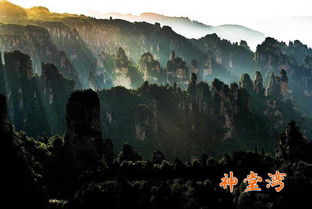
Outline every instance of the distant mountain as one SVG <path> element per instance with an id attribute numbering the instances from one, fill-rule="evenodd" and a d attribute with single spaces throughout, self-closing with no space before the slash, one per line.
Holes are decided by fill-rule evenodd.
<path id="1" fill-rule="evenodd" d="M 133 23 L 125 20 L 117 19 L 97 19 L 82 15 L 54 13 L 43 7 L 35 7 L 28 9 L 23 9 L 27 16 L 23 18 L 18 18 L 13 14 L 7 15 L 0 19 L 4 24 L 0 26 L 4 30 L 0 31 L 0 40 L 3 43 L 15 43 L 17 38 L 21 35 L 20 31 L 11 25 L 12 30 L 10 35 L 7 34 L 6 24 L 20 25 L 32 25 L 45 30 L 48 35 L 46 39 L 52 39 L 53 43 L 59 51 L 64 53 L 69 60 L 69 64 L 73 66 L 78 75 L 75 81 L 81 84 L 84 88 L 88 88 L 90 83 L 95 82 L 96 89 L 100 89 L 104 88 L 103 81 L 110 80 L 115 63 L 114 58 L 119 47 L 123 48 L 127 56 L 132 63 L 138 63 L 142 55 L 147 52 L 151 53 L 160 64 L 162 68 L 166 68 L 169 57 L 173 50 L 179 58 L 186 62 L 189 66 L 182 67 L 188 72 L 187 68 L 191 68 L 190 63 L 196 60 L 197 64 L 195 68 L 199 68 L 203 75 L 203 80 L 211 81 L 217 77 L 222 80 L 228 82 L 236 81 L 243 72 L 248 72 L 254 70 L 253 59 L 253 53 L 245 43 L 233 44 L 226 40 L 220 39 L 216 34 L 206 35 L 204 39 L 200 41 L 201 45 L 195 43 L 200 40 L 192 39 L 188 39 L 177 33 L 168 26 L 161 26 L 158 24 L 151 24 L 144 22 L 137 22 Z M 42 60 L 38 59 L 37 51 L 33 50 L 31 54 L 28 49 L 33 49 L 28 41 L 22 45 L 12 44 L 7 46 L 0 44 L 0 51 L 7 51 L 18 50 L 30 55 L 35 64 L 34 71 L 40 73 L 40 65 L 41 61 L 49 61 L 59 67 L 60 65 L 53 53 L 49 56 L 45 56 Z M 0 1 L 6 8 L 22 8 L 15 5 Z M 44 40 L 37 38 L 34 45 L 42 48 Z M 244 66 L 240 65 L 243 56 L 249 59 L 248 65 Z M 183 63 L 181 60 L 176 63 Z M 26 31 L 25 37 L 28 37 Z M 44 55 L 49 53 L 40 53 Z"/>
<path id="2" fill-rule="evenodd" d="M 218 144 L 227 144 L 217 151 L 227 152 L 237 148 L 252 149 L 256 147 L 272 149 L 272 141 L 265 141 L 278 133 L 291 120 L 299 121 L 300 126 L 306 128 L 302 133 L 311 137 L 312 122 L 293 108 L 296 108 L 311 118 L 312 94 L 312 50 L 297 40 L 287 45 L 272 38 L 266 38 L 253 53 L 244 40 L 234 44 L 214 33 L 197 39 L 189 39 L 175 32 L 171 27 L 134 20 L 129 21 L 115 18 L 99 19 L 82 15 L 54 13 L 43 7 L 25 9 L 0 0 L 0 7 L 2 12 L 0 27 L 0 51 L 4 62 L 0 61 L 0 92 L 8 96 L 8 110 L 17 130 L 23 130 L 32 136 L 37 136 L 64 133 L 64 119 L 67 97 L 73 90 L 91 88 L 98 91 L 101 104 L 101 120 L 96 119 L 104 131 L 103 137 L 113 139 L 119 150 L 124 142 L 134 145 L 147 156 L 154 150 L 160 148 L 174 157 L 188 149 L 187 158 L 209 151 L 214 152 Z M 243 33 L 252 37 L 255 32 L 242 26 L 224 25 L 215 27 L 192 21 L 187 18 L 169 18 L 148 13 L 142 16 L 146 20 L 162 19 L 168 25 L 172 24 L 200 31 L 204 28 L 217 31 L 228 31 L 227 36 Z M 190 143 L 195 145 L 189 150 Z M 36 126 L 34 121 L 40 121 Z M 71 136 L 77 135 L 72 131 Z M 42 117 L 41 112 L 47 114 Z"/>
<path id="3" fill-rule="evenodd" d="M 120 85 L 130 88 L 136 88 L 146 81 L 159 84 L 175 83 L 184 90 L 187 86 L 193 72 L 197 74 L 200 81 L 212 82 L 216 77 L 227 84 L 238 81 L 240 76 L 244 73 L 249 73 L 253 77 L 257 70 L 263 73 L 265 85 L 267 84 L 272 72 L 279 73 L 282 68 L 289 73 L 289 82 L 291 90 L 297 89 L 296 95 L 306 98 L 307 102 L 297 105 L 310 112 L 311 83 L 312 55 L 310 48 L 298 41 L 292 42 L 287 45 L 274 39 L 267 39 L 264 44 L 259 44 L 256 51 L 252 52 L 244 41 L 234 44 L 225 39 L 221 39 L 216 33 L 207 35 L 198 39 L 189 39 L 179 34 L 169 26 L 161 26 L 160 23 L 135 22 L 137 16 L 127 15 L 129 21 L 114 18 L 119 14 L 113 13 L 106 19 L 98 19 L 82 15 L 54 13 L 43 7 L 37 7 L 26 9 L 0 0 L 0 7 L 2 12 L 0 28 L 0 52 L 19 50 L 23 53 L 28 54 L 32 60 L 34 72 L 41 74 L 41 62 L 50 62 L 56 66 L 65 77 L 73 79 L 82 88 L 102 89 Z M 252 37 L 256 32 L 242 26 L 233 25 L 209 26 L 184 18 L 168 17 L 151 13 L 146 13 L 138 17 L 151 21 L 157 19 L 168 24 L 180 25 L 182 29 L 189 26 L 189 31 L 193 28 L 200 30 L 204 28 L 216 31 L 235 38 L 237 33 Z"/>
<path id="4" fill-rule="evenodd" d="M 239 25 L 227 25 L 213 26 L 207 25 L 197 21 L 191 20 L 187 17 L 172 17 L 154 13 L 143 13 L 137 16 L 136 15 L 128 14 L 113 13 L 103 14 L 97 12 L 91 11 L 88 15 L 94 16 L 98 18 L 113 18 L 122 19 L 133 22 L 140 22 L 144 21 L 153 24 L 157 22 L 163 25 L 167 25 L 171 27 L 174 31 L 188 38 L 199 38 L 203 37 L 208 34 L 216 33 L 220 38 L 228 40 L 232 42 L 239 42 L 244 39 L 248 44 L 252 50 L 255 50 L 257 45 L 263 42 L 265 38 L 264 34 L 258 31 Z"/>
<path id="5" fill-rule="evenodd" d="M 111 13 L 103 14 L 93 11 L 88 14 L 97 17 L 107 19 L 111 17 L 115 19 L 121 19 L 133 22 L 147 22 L 153 24 L 158 23 L 169 26 L 176 32 L 188 38 L 200 38 L 213 33 L 217 34 L 220 38 L 228 40 L 232 42 L 240 42 L 241 40 L 245 40 L 253 51 L 255 51 L 257 45 L 262 43 L 266 36 L 262 33 L 240 25 L 231 25 L 209 26 L 197 21 L 191 20 L 187 17 L 172 17 L 154 13 L 143 13 L 138 16 L 130 14 Z M 0 1 L 0 22 L 4 20 L 17 19 L 23 20 L 28 19 L 33 19 L 45 21 L 54 21 L 64 19 L 62 18 L 80 17 L 79 15 L 71 14 L 62 14 L 50 12 L 46 7 L 34 7 L 29 9 L 25 9 L 19 6 L 13 4 L 7 1 Z"/>

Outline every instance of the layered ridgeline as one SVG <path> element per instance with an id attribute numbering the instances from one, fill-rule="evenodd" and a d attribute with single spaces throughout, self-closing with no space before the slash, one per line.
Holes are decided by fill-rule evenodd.
<path id="1" fill-rule="evenodd" d="M 149 156 L 156 148 L 162 150 L 170 159 L 179 156 L 184 159 L 206 152 L 216 155 L 234 150 L 248 150 L 256 148 L 272 151 L 274 138 L 287 124 L 291 120 L 298 121 L 305 136 L 311 136 L 311 130 L 312 124 L 309 118 L 296 111 L 288 92 L 288 76 L 286 70 L 281 70 L 279 76 L 272 74 L 266 88 L 264 88 L 262 73 L 257 71 L 253 81 L 248 73 L 242 74 L 239 82 L 228 85 L 218 79 L 214 79 L 210 84 L 198 81 L 196 73 L 192 73 L 191 81 L 183 80 L 183 84 L 187 85 L 186 90 L 182 90 L 176 85 L 162 85 L 152 84 L 146 81 L 135 90 L 130 90 L 120 86 L 105 90 L 97 90 L 101 110 L 95 113 L 100 120 L 96 122 L 103 131 L 103 137 L 112 139 L 117 149 L 121 148 L 124 143 L 129 143 L 145 156 Z M 33 74 L 31 60 L 29 56 L 17 51 L 4 53 L 4 65 L 1 65 L 1 92 L 7 95 L 9 115 L 17 130 L 22 130 L 31 136 L 39 137 L 43 140 L 55 134 L 63 135 L 65 130 L 65 109 L 69 96 L 74 90 L 74 82 L 64 77 L 53 64 L 41 64 L 41 75 Z M 140 66 L 148 71 L 154 68 L 158 69 L 160 65 L 149 54 L 145 54 L 140 62 Z M 120 48 L 115 63 L 120 69 L 133 67 L 127 61 L 124 51 Z M 85 111 L 93 111 L 86 109 L 82 109 L 71 114 L 73 118 L 76 113 L 75 119 L 67 123 L 67 127 L 80 121 Z M 173 58 L 167 62 L 171 67 L 182 61 L 178 58 Z M 159 76 L 154 79 L 162 79 L 163 73 L 159 70 Z M 68 137 L 74 137 L 76 133 L 68 134 Z M 171 75 L 170 79 L 176 78 Z"/>
<path id="2" fill-rule="evenodd" d="M 0 49 L 2 51 L 0 70 L 0 90 L 8 99 L 9 116 L 18 130 L 23 130 L 32 136 L 48 136 L 64 133 L 64 124 L 65 105 L 71 92 L 78 89 L 89 88 L 97 90 L 101 105 L 101 126 L 104 131 L 103 137 L 112 139 L 119 149 L 125 141 L 132 144 L 145 155 L 156 148 L 160 148 L 173 157 L 183 153 L 184 157 L 190 157 L 205 150 L 214 153 L 226 152 L 232 149 L 251 149 L 259 147 L 271 150 L 273 136 L 283 128 L 289 120 L 297 120 L 305 135 L 310 135 L 311 98 L 312 80 L 311 49 L 298 41 L 287 44 L 268 38 L 258 46 L 255 54 L 250 50 L 247 42 L 233 43 L 219 38 L 215 33 L 199 39 L 188 39 L 178 34 L 169 27 L 141 22 L 132 23 L 123 20 L 107 19 L 102 20 L 78 15 L 52 13 L 48 9 L 40 7 L 24 9 L 5 1 L 1 1 Z M 107 90 L 102 90 L 114 86 L 125 86 Z"/>
<path id="3" fill-rule="evenodd" d="M 178 34 L 169 27 L 158 24 L 150 24 L 142 22 L 131 22 L 115 19 L 97 19 L 80 15 L 54 13 L 43 7 L 37 7 L 25 9 L 5 1 L 0 1 L 0 22 L 5 23 L 0 25 L 0 51 L 7 51 L 18 50 L 30 56 L 33 62 L 34 71 L 40 74 L 41 62 L 52 62 L 64 76 L 74 80 L 77 88 L 84 88 L 101 89 L 119 85 L 134 88 L 140 86 L 144 80 L 159 84 L 170 83 L 181 80 L 182 84 L 177 86 L 185 88 L 190 80 L 192 71 L 196 73 L 199 80 L 208 81 L 218 78 L 228 84 L 233 81 L 237 82 L 243 73 L 249 73 L 253 77 L 257 70 L 263 73 L 265 85 L 269 80 L 271 72 L 279 72 L 282 68 L 288 72 L 290 98 L 294 95 L 294 101 L 299 110 L 303 110 L 310 116 L 311 112 L 308 107 L 311 96 L 311 72 L 309 62 L 311 50 L 299 41 L 290 42 L 288 45 L 272 39 L 267 39 L 257 48 L 255 54 L 250 50 L 247 42 L 233 43 L 226 40 L 221 40 L 216 34 L 208 35 L 199 39 L 188 39 Z M 121 65 L 115 61 L 121 57 L 126 61 Z M 124 53 L 118 49 L 123 48 Z M 168 64 L 168 59 L 173 61 Z"/>
<path id="4" fill-rule="evenodd" d="M 214 35 L 209 35 L 200 42 L 201 45 L 203 41 L 205 46 L 214 48 L 210 50 L 198 48 L 192 41 L 178 34 L 169 27 L 158 24 L 150 24 L 143 22 L 137 22 L 133 23 L 122 20 L 108 19 L 101 20 L 83 16 L 52 13 L 48 9 L 40 7 L 25 9 L 12 4 L 6 1 L 1 1 L 0 7 L 2 15 L 0 21 L 6 24 L 31 25 L 35 25 L 48 31 L 50 37 L 44 39 L 51 39 L 60 52 L 64 52 L 67 58 L 71 62 L 77 73 L 78 77 L 77 81 L 85 88 L 90 87 L 89 80 L 94 80 L 98 89 L 109 86 L 111 82 L 111 71 L 115 71 L 112 59 L 116 56 L 116 52 L 120 46 L 123 48 L 131 63 L 137 64 L 144 53 L 151 53 L 164 69 L 172 51 L 175 51 L 176 55 L 186 61 L 189 68 L 192 60 L 197 60 L 199 70 L 206 72 L 207 79 L 217 77 L 223 80 L 232 81 L 237 80 L 244 70 L 236 63 L 241 63 L 239 60 L 247 54 L 251 65 L 253 54 L 244 41 L 241 45 L 233 44 L 228 41 L 222 40 Z M 35 51 L 32 54 L 15 44 L 11 44 L 11 48 L 2 46 L 2 51 L 6 51 L 14 49 L 19 50 L 30 55 L 39 70 L 42 59 L 47 60 L 56 55 L 56 53 L 42 53 L 37 56 Z M 13 43 L 17 37 L 21 37 L 23 33 L 28 33 L 28 29 L 24 27 L 22 33 L 16 29 L 7 34 L 5 28 L 0 36 L 3 42 L 7 42 L 10 38 Z M 43 46 L 43 40 L 32 40 L 36 46 Z M 213 42 L 213 46 L 207 46 L 211 42 Z M 248 65 L 248 71 L 253 71 Z M 9 27 L 3 25 L 0 27 Z M 56 62 L 52 64 L 59 65 Z M 45 57 L 40 59 L 41 56 Z"/>
<path id="5" fill-rule="evenodd" d="M 174 17 L 153 13 L 143 13 L 139 15 L 125 14 L 115 13 L 101 14 L 95 11 L 90 11 L 89 14 L 98 18 L 107 19 L 111 18 L 120 19 L 126 20 L 132 22 L 147 22 L 153 24 L 158 23 L 169 26 L 175 31 L 180 34 L 188 38 L 200 38 L 205 36 L 208 34 L 216 34 L 223 39 L 231 40 L 229 41 L 234 42 L 240 42 L 240 40 L 246 40 L 250 45 L 253 50 L 255 50 L 257 45 L 261 43 L 265 39 L 265 35 L 258 31 L 239 25 L 223 25 L 215 26 L 207 25 L 197 21 L 191 20 L 187 17 Z"/>

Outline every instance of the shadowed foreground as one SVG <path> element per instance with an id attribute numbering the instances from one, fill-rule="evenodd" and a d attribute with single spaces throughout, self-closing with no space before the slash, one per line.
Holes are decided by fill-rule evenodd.
<path id="1" fill-rule="evenodd" d="M 227 155 L 218 160 L 204 154 L 196 160 L 183 162 L 177 158 L 174 162 L 166 162 L 164 154 L 160 151 L 156 151 L 152 154 L 151 161 L 146 161 L 129 145 L 125 144 L 119 154 L 114 154 L 112 141 L 108 139 L 102 141 L 101 137 L 99 100 L 97 94 L 91 90 L 73 92 L 68 102 L 66 120 L 67 128 L 65 137 L 56 136 L 49 139 L 46 143 L 40 142 L 28 137 L 23 133 L 17 133 L 7 119 L 6 100 L 4 96 L 0 96 L 0 158 L 2 167 L 0 175 L 1 201 L 2 205 L 9 204 L 11 208 L 143 208 L 192 208 L 293 208 L 303 204 L 309 204 L 309 197 L 312 186 L 310 181 L 312 174 L 312 145 L 302 135 L 294 122 L 289 123 L 289 127 L 280 135 L 276 142 L 276 155 L 267 154 L 256 150 L 252 152 L 234 152 L 231 156 Z M 264 179 L 268 179 L 268 173 L 275 173 L 276 170 L 287 174 L 284 189 L 279 193 L 273 188 L 266 188 L 266 182 L 258 183 L 262 191 L 258 192 L 244 192 L 247 185 L 243 181 L 252 170 Z M 239 183 L 234 188 L 233 193 L 220 187 L 221 178 L 232 170 Z"/>

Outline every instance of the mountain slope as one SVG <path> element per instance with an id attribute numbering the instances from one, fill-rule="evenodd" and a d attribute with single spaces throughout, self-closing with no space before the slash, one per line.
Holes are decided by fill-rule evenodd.
<path id="1" fill-rule="evenodd" d="M 211 80 L 215 77 L 228 81 L 233 81 L 237 80 L 240 72 L 233 75 L 227 72 L 237 68 L 231 64 L 231 60 L 224 57 L 229 55 L 219 54 L 216 56 L 207 54 L 209 50 L 203 50 L 194 45 L 192 40 L 188 39 L 174 31 L 171 27 L 165 26 L 162 27 L 158 24 L 151 24 L 144 22 L 138 22 L 132 23 L 124 20 L 106 19 L 97 19 L 89 17 L 67 14 L 59 14 L 50 12 L 48 9 L 40 7 L 25 9 L 28 18 L 18 19 L 11 17 L 1 18 L 5 23 L 24 24 L 29 24 L 39 26 L 48 30 L 53 41 L 58 48 L 64 51 L 77 70 L 81 83 L 84 88 L 88 88 L 88 77 L 98 81 L 97 89 L 104 88 L 100 84 L 105 80 L 106 74 L 114 69 L 102 68 L 103 63 L 111 62 L 110 66 L 114 66 L 114 62 L 111 58 L 115 56 L 118 48 L 122 47 L 132 63 L 137 63 L 143 53 L 150 52 L 162 66 L 166 66 L 168 60 L 171 52 L 175 51 L 176 55 L 190 64 L 192 60 L 196 59 L 198 63 L 198 68 L 203 68 L 206 62 L 210 66 L 206 67 Z M 236 44 L 229 43 L 231 46 L 229 53 L 234 50 L 242 49 L 249 53 L 250 49 L 240 47 Z M 221 38 L 216 38 L 216 44 L 221 46 Z M 219 62 L 214 61 L 218 56 Z M 217 46 L 214 50 L 218 50 Z"/>
<path id="2" fill-rule="evenodd" d="M 114 18 L 127 20 L 133 22 L 137 21 L 138 22 L 144 21 L 153 24 L 157 22 L 162 25 L 166 25 L 170 26 L 173 30 L 182 35 L 188 38 L 200 38 L 208 34 L 216 33 L 220 37 L 224 39 L 230 40 L 232 42 L 239 42 L 244 39 L 250 45 L 251 49 L 255 50 L 257 45 L 261 43 L 265 39 L 265 35 L 262 33 L 246 27 L 239 25 L 227 25 L 213 26 L 207 25 L 197 21 L 191 20 L 186 17 L 174 17 L 166 16 L 154 13 L 142 13 L 141 15 L 137 16 L 130 14 L 122 15 L 124 14 L 116 13 L 101 14 L 93 11 L 88 14 L 100 18 L 105 18 L 107 19 L 111 17 Z"/>

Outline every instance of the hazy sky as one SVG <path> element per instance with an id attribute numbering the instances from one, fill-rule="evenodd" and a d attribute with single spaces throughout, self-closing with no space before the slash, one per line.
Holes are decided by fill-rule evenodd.
<path id="1" fill-rule="evenodd" d="M 189 0 L 187 1 L 181 0 L 102 0 L 12 0 L 10 1 L 24 7 L 41 6 L 46 6 L 52 11 L 58 12 L 83 13 L 93 10 L 102 13 L 116 12 L 125 13 L 139 14 L 143 12 L 154 12 L 172 16 L 187 16 L 194 20 L 198 20 L 207 24 L 215 25 L 222 24 L 247 24 L 254 20 L 265 19 L 276 17 L 308 16 L 312 15 L 311 8 L 312 4 L 311 0 Z"/>

